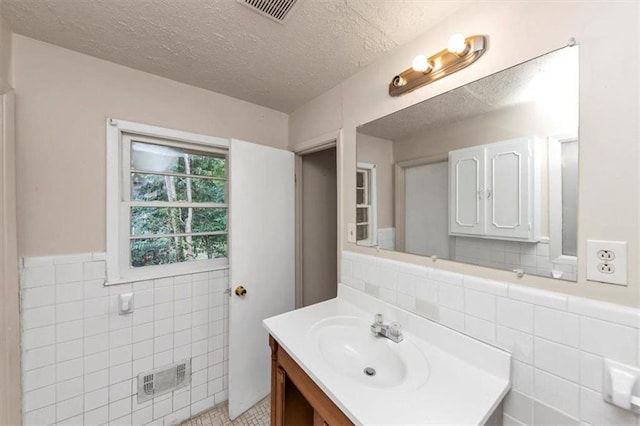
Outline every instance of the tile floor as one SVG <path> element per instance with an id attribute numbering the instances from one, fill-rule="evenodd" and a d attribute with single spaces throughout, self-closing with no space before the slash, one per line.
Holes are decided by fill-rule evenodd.
<path id="1" fill-rule="evenodd" d="M 270 396 L 268 396 L 233 421 L 230 420 L 228 416 L 227 401 L 205 412 L 182 423 L 181 426 L 270 426 Z"/>

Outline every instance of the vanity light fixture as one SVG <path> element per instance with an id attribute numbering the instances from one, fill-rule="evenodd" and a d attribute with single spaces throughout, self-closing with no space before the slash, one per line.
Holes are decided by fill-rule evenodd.
<path id="1" fill-rule="evenodd" d="M 416 56 L 412 62 L 412 67 L 393 77 L 389 87 L 389 96 L 398 96 L 411 91 L 444 77 L 468 66 L 477 60 L 486 51 L 486 37 L 481 35 L 465 37 L 460 34 L 455 34 L 450 38 L 447 48 L 428 58 L 423 55 Z"/>

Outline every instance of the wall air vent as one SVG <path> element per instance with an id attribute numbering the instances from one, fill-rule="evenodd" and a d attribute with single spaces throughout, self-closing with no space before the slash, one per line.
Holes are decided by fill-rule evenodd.
<path id="1" fill-rule="evenodd" d="M 137 398 L 139 404 L 155 397 L 189 385 L 191 381 L 191 359 L 187 359 L 169 366 L 151 371 L 140 373 L 138 376 L 138 387 Z"/>
<path id="2" fill-rule="evenodd" d="M 292 15 L 295 10 L 299 7 L 303 0 L 237 0 L 238 2 L 260 14 L 280 23 L 284 24 Z"/>

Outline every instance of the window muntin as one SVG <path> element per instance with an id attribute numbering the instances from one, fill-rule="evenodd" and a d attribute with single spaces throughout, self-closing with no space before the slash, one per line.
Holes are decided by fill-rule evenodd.
<path id="1" fill-rule="evenodd" d="M 123 134 L 122 165 L 123 177 L 122 202 L 126 217 L 127 241 L 120 246 L 128 253 L 126 265 L 132 269 L 161 265 L 166 265 L 227 258 L 228 219 L 227 188 L 227 150 L 198 146 L 196 150 L 188 144 L 177 141 Z"/>

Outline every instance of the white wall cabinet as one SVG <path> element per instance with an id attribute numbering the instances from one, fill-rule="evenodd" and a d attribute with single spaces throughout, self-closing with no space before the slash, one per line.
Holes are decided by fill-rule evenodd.
<path id="1" fill-rule="evenodd" d="M 450 211 L 449 235 L 472 236 L 486 238 L 525 241 L 538 241 L 540 224 L 539 179 L 539 167 L 536 153 L 539 142 L 535 137 L 526 137 L 453 151 L 449 152 L 449 173 L 450 177 L 449 196 Z"/>

